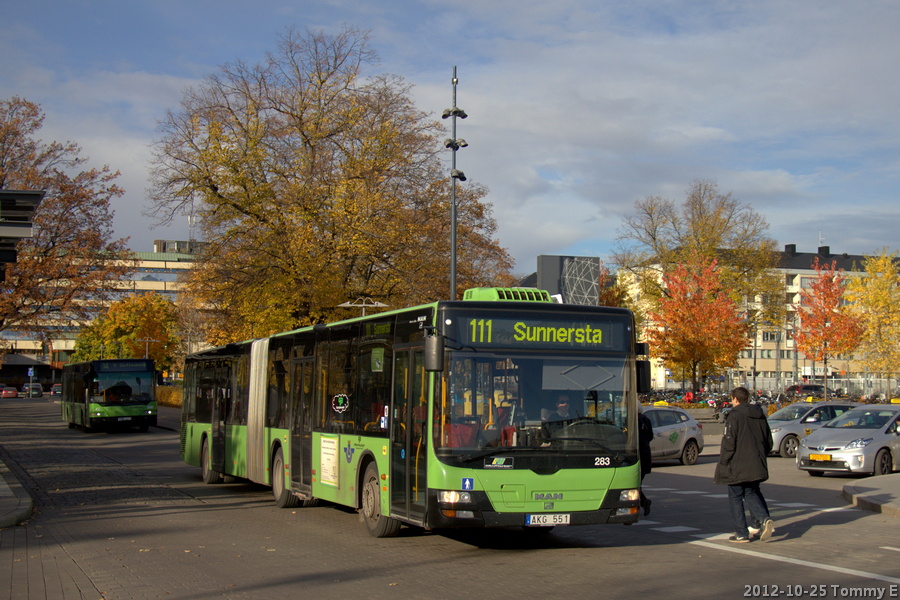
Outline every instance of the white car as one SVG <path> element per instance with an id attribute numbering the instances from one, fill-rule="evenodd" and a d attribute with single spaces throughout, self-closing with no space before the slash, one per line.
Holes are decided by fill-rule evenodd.
<path id="1" fill-rule="evenodd" d="M 651 453 L 653 461 L 667 459 L 677 459 L 686 465 L 692 465 L 696 463 L 704 445 L 704 440 L 702 427 L 692 416 L 682 409 L 675 407 L 648 406 L 643 408 L 643 412 L 649 419 L 653 427 L 654 436 L 651 445 Z"/>
<path id="2" fill-rule="evenodd" d="M 854 402 L 796 402 L 783 408 L 768 416 L 768 422 L 771 429 L 773 441 L 773 451 L 785 458 L 796 458 L 799 441 L 829 421 L 841 415 L 845 412 L 857 406 Z"/>
<path id="3" fill-rule="evenodd" d="M 889 474 L 900 467 L 900 404 L 886 405 L 862 405 L 846 412 L 818 429 L 802 440 L 797 456 L 798 469 L 806 470 L 811 476 L 820 476 L 827 472 L 857 473 L 879 475 Z"/>

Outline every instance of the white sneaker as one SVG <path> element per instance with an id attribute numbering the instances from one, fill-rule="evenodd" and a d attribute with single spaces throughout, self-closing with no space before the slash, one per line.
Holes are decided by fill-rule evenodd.
<path id="1" fill-rule="evenodd" d="M 760 541 L 767 541 L 771 537 L 774 532 L 774 521 L 771 519 L 767 519 L 763 524 L 762 529 L 760 536 Z"/>
<path id="2" fill-rule="evenodd" d="M 761 530 L 761 528 L 757 528 L 750 526 L 748 526 L 749 537 L 753 538 L 754 537 L 758 536 Z"/>

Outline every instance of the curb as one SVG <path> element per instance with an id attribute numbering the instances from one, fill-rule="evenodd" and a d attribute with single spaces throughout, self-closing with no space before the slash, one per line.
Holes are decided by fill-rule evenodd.
<path id="1" fill-rule="evenodd" d="M 12 473 L 4 462 L 0 461 L 0 499 L 0 528 L 8 528 L 19 524 L 31 518 L 34 506 L 32 498 Z"/>
<path id="2" fill-rule="evenodd" d="M 869 482 L 883 478 L 891 478 L 894 482 L 899 475 L 885 475 L 876 477 L 871 477 L 859 482 L 845 485 L 842 490 L 842 497 L 858 508 L 869 511 L 895 517 L 900 516 L 900 505 L 897 501 L 897 495 L 883 490 L 896 486 L 882 486 L 880 492 L 872 486 L 858 487 Z"/>

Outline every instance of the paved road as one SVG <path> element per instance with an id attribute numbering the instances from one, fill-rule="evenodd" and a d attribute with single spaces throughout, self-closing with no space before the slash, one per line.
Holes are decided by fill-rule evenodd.
<path id="1" fill-rule="evenodd" d="M 34 495 L 35 515 L 27 523 L 0 531 L 0 598 L 156 598 L 189 599 L 214 598 L 482 598 L 783 597 L 791 585 L 792 597 L 851 597 L 851 590 L 900 590 L 900 546 L 896 518 L 851 507 L 842 497 L 842 488 L 854 478 L 810 478 L 782 459 L 771 459 L 772 481 L 763 487 L 779 527 L 771 542 L 734 545 L 723 540 L 730 534 L 724 489 L 710 483 L 715 456 L 703 456 L 698 466 L 657 465 L 645 482 L 654 502 L 652 515 L 635 526 L 558 528 L 546 536 L 520 531 L 438 534 L 403 528 L 400 538 L 379 540 L 366 536 L 354 512 L 330 506 L 282 511 L 273 506 L 268 488 L 246 484 L 203 486 L 197 469 L 179 463 L 177 431 L 156 428 L 147 433 L 85 433 L 65 428 L 55 406 L 45 400 L 4 401 L 0 415 L 0 453 Z"/>

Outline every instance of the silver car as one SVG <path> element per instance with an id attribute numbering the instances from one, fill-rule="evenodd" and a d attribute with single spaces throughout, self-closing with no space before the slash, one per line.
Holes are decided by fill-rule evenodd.
<path id="1" fill-rule="evenodd" d="M 880 475 L 889 474 L 900 466 L 900 426 L 897 421 L 900 416 L 900 404 L 886 405 L 861 405 L 843 414 L 812 433 L 801 441 L 797 456 L 798 467 L 814 476 L 820 476 L 829 471 Z"/>
<path id="2" fill-rule="evenodd" d="M 643 408 L 643 412 L 649 419 L 653 427 L 654 436 L 651 445 L 652 460 L 679 459 L 684 465 L 692 465 L 696 463 L 704 445 L 702 426 L 687 412 L 677 407 L 648 406 Z"/>
<path id="3" fill-rule="evenodd" d="M 786 458 L 795 458 L 800 440 L 804 438 L 827 422 L 855 407 L 858 403 L 848 402 L 796 402 L 782 408 L 767 417 L 771 429 L 773 441 L 773 451 Z"/>

